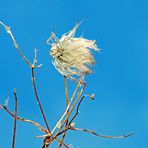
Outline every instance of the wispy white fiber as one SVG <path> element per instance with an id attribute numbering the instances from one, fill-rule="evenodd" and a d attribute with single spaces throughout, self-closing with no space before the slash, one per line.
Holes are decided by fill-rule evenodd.
<path id="1" fill-rule="evenodd" d="M 59 40 L 56 36 L 52 31 L 51 37 L 50 37 L 47 42 L 51 45 L 50 54 L 51 55 L 53 59 L 53 63 L 56 69 L 63 75 L 69 78 L 83 77 L 87 74 L 91 74 L 92 72 L 92 70 L 90 68 L 91 65 L 95 64 L 95 60 L 93 55 L 92 54 L 91 50 L 98 51 L 100 51 L 95 42 L 97 41 L 93 40 L 89 40 L 82 37 L 75 37 L 76 30 L 77 30 L 80 24 L 79 22 L 72 30 L 71 30 L 67 33 L 63 34 L 61 38 Z"/>

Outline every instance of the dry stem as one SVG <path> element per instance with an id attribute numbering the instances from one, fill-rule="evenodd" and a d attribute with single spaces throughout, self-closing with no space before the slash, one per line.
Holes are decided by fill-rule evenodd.
<path id="1" fill-rule="evenodd" d="M 0 104 L 0 108 L 4 110 L 10 115 L 14 118 L 16 118 L 18 120 L 29 123 L 35 126 L 42 131 L 48 133 L 47 130 L 38 123 L 34 121 L 23 118 L 19 117 L 20 116 L 15 116 L 7 107 Z"/>
<path id="2" fill-rule="evenodd" d="M 50 132 L 50 129 L 47 122 L 42 106 L 39 98 L 38 95 L 36 88 L 35 80 L 34 71 L 35 68 L 39 68 L 43 65 L 36 65 L 38 66 L 34 65 L 37 63 L 36 54 L 37 50 L 35 48 L 34 51 L 34 60 L 32 65 L 24 55 L 19 46 L 12 32 L 11 31 L 10 27 L 6 25 L 2 22 L 0 20 L 0 25 L 2 25 L 5 29 L 6 31 L 10 36 L 13 42 L 15 47 L 28 66 L 31 68 L 32 72 L 32 81 L 35 94 L 36 98 L 37 101 L 41 112 L 43 118 L 49 132 Z"/>
<path id="3" fill-rule="evenodd" d="M 16 134 L 17 123 L 16 125 L 17 121 L 17 117 L 18 107 L 18 101 L 16 91 L 16 89 L 15 88 L 13 92 L 15 100 L 15 105 L 14 116 L 15 114 L 14 118 L 14 122 L 13 133 L 12 144 L 12 148 L 16 147 L 15 146 Z"/>

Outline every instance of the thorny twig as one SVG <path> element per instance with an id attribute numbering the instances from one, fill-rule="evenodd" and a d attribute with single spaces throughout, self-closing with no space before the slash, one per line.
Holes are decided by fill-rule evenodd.
<path id="1" fill-rule="evenodd" d="M 18 105 L 18 101 L 16 91 L 16 89 L 14 89 L 13 92 L 15 100 L 15 105 L 14 116 L 15 114 L 14 118 L 14 122 L 13 133 L 12 144 L 12 148 L 16 147 L 15 146 L 16 134 L 17 123 L 17 119 Z"/>

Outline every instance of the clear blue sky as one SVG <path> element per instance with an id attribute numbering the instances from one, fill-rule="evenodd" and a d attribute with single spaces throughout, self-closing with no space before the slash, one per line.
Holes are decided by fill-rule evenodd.
<path id="1" fill-rule="evenodd" d="M 96 97 L 94 102 L 87 99 L 84 101 L 80 109 L 80 113 L 76 121 L 76 126 L 95 130 L 102 134 L 111 135 L 121 135 L 132 130 L 137 134 L 127 139 L 103 139 L 85 133 L 77 132 L 69 132 L 69 136 L 66 140 L 67 144 L 73 144 L 75 148 L 147 148 L 148 144 L 147 140 L 148 134 L 148 56 L 148 2 L 145 0 L 79 0 L 72 1 L 68 0 L 12 0 L 0 0 L 0 20 L 12 27 L 12 30 L 21 48 L 26 56 L 29 60 L 33 60 L 33 48 L 38 48 L 38 62 L 44 64 L 41 69 L 36 70 L 36 78 L 39 95 L 49 122 L 50 126 L 53 127 L 60 117 L 64 110 L 65 105 L 64 96 L 63 77 L 56 71 L 51 62 L 51 58 L 48 54 L 50 47 L 46 44 L 46 40 L 49 36 L 51 31 L 55 30 L 59 36 L 73 27 L 79 20 L 88 19 L 80 27 L 77 33 L 79 36 L 82 32 L 85 38 L 96 39 L 98 46 L 102 49 L 102 53 L 95 55 L 97 64 L 94 69 L 95 73 L 93 75 L 86 78 L 87 84 L 86 93 L 90 93 L 94 92 Z M 5 99 L 9 96 L 9 108 L 13 110 L 14 100 L 12 90 L 16 87 L 19 100 L 19 115 L 23 117 L 35 120 L 43 124 L 33 92 L 31 81 L 31 71 L 23 61 L 14 47 L 10 38 L 0 26 L 0 103 L 3 104 Z M 42 134 L 39 130 L 26 123 L 18 122 L 16 148 L 25 148 L 29 147 L 40 148 L 42 144 L 42 139 L 35 139 L 34 136 Z M 11 139 L 13 123 L 13 119 L 4 111 L 0 110 L 0 148 L 11 148 Z M 71 93 L 74 86 L 69 82 Z M 57 143 L 50 147 L 55 148 Z"/>

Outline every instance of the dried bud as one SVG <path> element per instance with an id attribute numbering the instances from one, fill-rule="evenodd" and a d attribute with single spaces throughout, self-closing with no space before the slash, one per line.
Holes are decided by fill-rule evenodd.
<path id="1" fill-rule="evenodd" d="M 75 126 L 75 123 L 72 123 L 70 124 L 72 128 L 73 127 Z"/>
<path id="2" fill-rule="evenodd" d="M 93 101 L 95 97 L 95 96 L 94 92 L 90 97 Z"/>
<path id="3" fill-rule="evenodd" d="M 53 42 L 49 44 L 51 45 L 51 47 L 50 51 L 50 55 L 51 55 L 53 59 L 53 63 L 56 69 L 63 75 L 69 78 L 83 77 L 87 74 L 91 74 L 92 72 L 92 71 L 89 66 L 95 64 L 95 61 L 93 56 L 90 51 L 90 49 L 93 49 L 95 51 L 100 51 L 100 49 L 98 49 L 95 43 L 95 40 L 89 40 L 82 37 L 75 37 L 75 33 L 80 24 L 77 24 L 74 28 L 67 33 L 63 34 L 61 38 L 59 40 L 53 32 L 48 40 L 48 44 L 49 42 L 49 40 Z"/>

